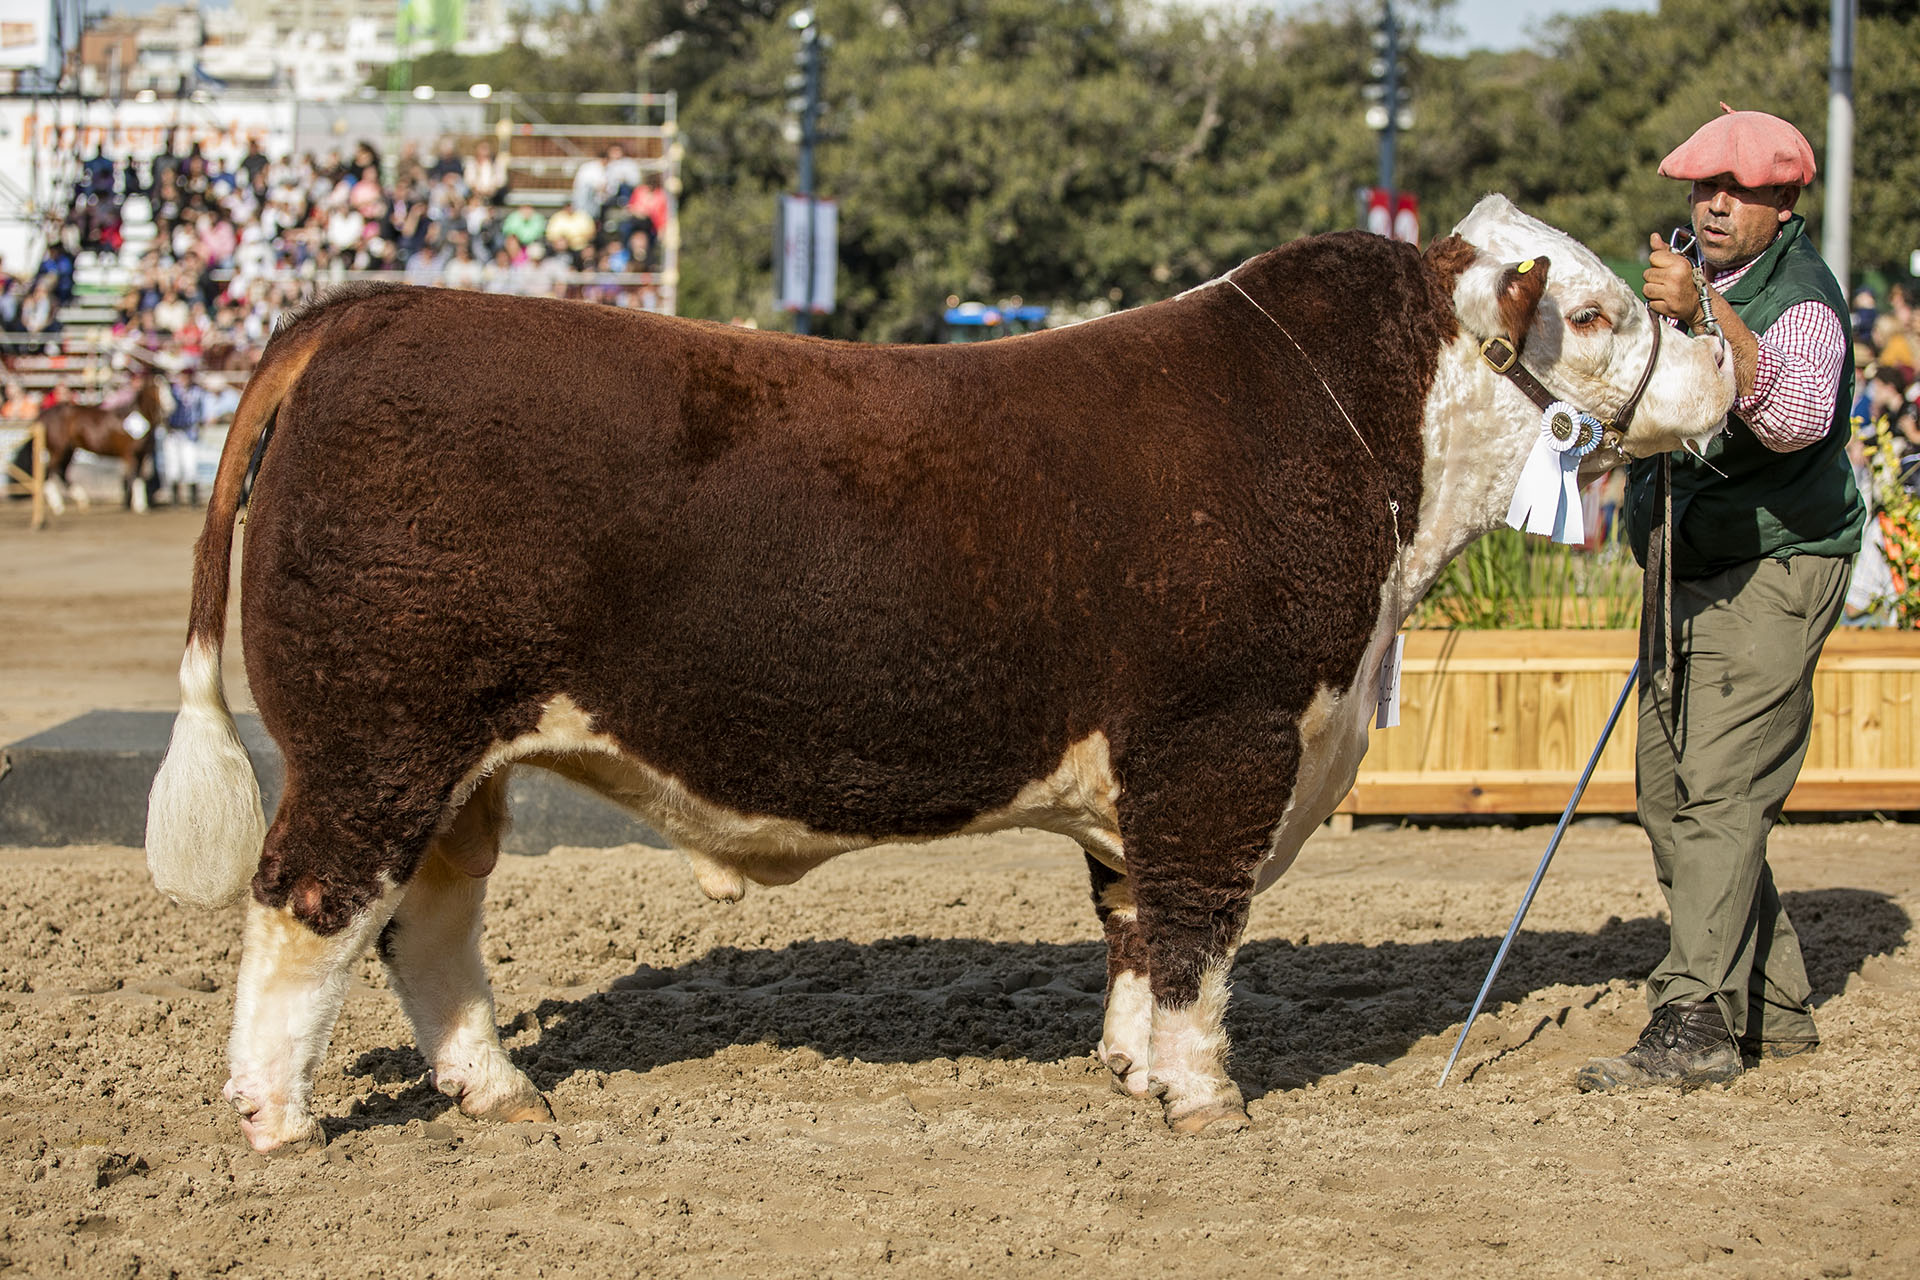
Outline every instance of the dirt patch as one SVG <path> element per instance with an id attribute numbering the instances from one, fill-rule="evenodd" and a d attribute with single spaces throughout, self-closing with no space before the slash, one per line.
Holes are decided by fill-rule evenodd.
<path id="1" fill-rule="evenodd" d="M 1726 1087 L 1595 1098 L 1572 1090 L 1576 1065 L 1629 1044 L 1644 1019 L 1638 981 L 1662 951 L 1660 905 L 1643 836 L 1631 825 L 1581 825 L 1570 834 L 1451 1084 L 1436 1092 L 1437 1075 L 1548 832 L 1362 828 L 1349 838 L 1317 837 L 1283 883 L 1259 900 L 1237 968 L 1231 1028 L 1254 1127 L 1219 1141 L 1176 1139 L 1149 1108 L 1113 1095 L 1088 1051 L 1099 1034 L 1102 961 L 1078 852 L 1054 838 L 1017 835 L 849 855 L 789 888 L 754 891 L 739 905 L 706 902 L 677 855 L 637 848 L 506 859 L 495 875 L 485 944 L 508 1050 L 554 1101 L 556 1123 L 482 1127 L 433 1092 L 376 962 L 364 961 L 317 1084 L 326 1147 L 270 1160 L 246 1153 L 220 1097 L 239 913 L 189 914 L 153 894 L 136 849 L 0 850 L 0 1267 L 95 1275 L 855 1275 L 880 1270 L 998 1275 L 1522 1275 L 1905 1276 L 1920 1273 L 1914 1182 L 1920 1167 L 1920 957 L 1911 938 L 1920 900 L 1920 828 L 1873 823 L 1783 828 L 1774 839 L 1776 874 L 1807 946 L 1825 1044 L 1816 1055 L 1754 1069 Z M 6 741 L 94 707 L 170 707 L 193 518 L 94 513 L 37 537 L 0 526 L 0 628 L 10 638 L 0 734 Z"/>

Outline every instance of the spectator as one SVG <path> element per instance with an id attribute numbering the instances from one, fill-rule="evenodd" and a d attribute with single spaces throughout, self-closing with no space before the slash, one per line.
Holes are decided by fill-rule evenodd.
<path id="1" fill-rule="evenodd" d="M 470 242 L 463 240 L 455 248 L 451 257 L 447 262 L 442 281 L 446 287 L 472 290 L 482 288 L 485 280 L 483 265 L 474 256 Z"/>
<path id="2" fill-rule="evenodd" d="M 546 218 L 535 211 L 532 205 L 523 202 L 502 222 L 501 231 L 504 237 L 523 246 L 541 241 L 546 233 Z"/>
<path id="3" fill-rule="evenodd" d="M 0 266 L 0 332 L 21 332 L 23 327 L 19 318 L 27 290 L 25 283 Z"/>
<path id="4" fill-rule="evenodd" d="M 465 170 L 465 163 L 459 153 L 455 140 L 449 136 L 442 136 L 438 141 L 435 160 L 428 172 L 428 177 L 435 182 L 449 176 L 458 178 L 463 177 Z"/>
<path id="5" fill-rule="evenodd" d="M 61 332 L 63 326 L 58 314 L 58 308 L 51 283 L 45 276 L 36 280 L 21 306 L 20 321 L 22 331 L 31 336 L 51 338 Z M 49 344 L 43 348 L 51 355 L 56 349 Z"/>
<path id="6" fill-rule="evenodd" d="M 590 220 L 597 222 L 600 211 L 606 200 L 607 173 L 606 154 L 604 150 L 599 156 L 591 156 L 582 162 L 575 171 L 572 184 L 570 207 L 586 214 Z"/>
<path id="7" fill-rule="evenodd" d="M 470 192 L 484 203 L 495 204 L 503 202 L 507 189 L 507 173 L 504 163 L 496 156 L 493 144 L 483 139 L 476 143 L 473 156 L 468 159 L 464 171 L 465 184 Z"/>
<path id="8" fill-rule="evenodd" d="M 659 244 L 668 222 L 670 211 L 670 202 L 658 175 L 649 175 L 643 184 L 634 190 L 627 207 L 634 218 L 628 232 L 636 230 L 646 236 L 646 249 L 640 265 L 631 269 L 638 270 L 653 270 L 658 261 Z"/>
<path id="9" fill-rule="evenodd" d="M 258 139 L 249 139 L 247 153 L 241 163 L 241 168 L 246 184 L 251 187 L 269 167 L 270 162 L 264 152 Z"/>
<path id="10" fill-rule="evenodd" d="M 624 146 L 617 142 L 609 144 L 606 151 L 603 204 L 608 204 L 618 207 L 624 206 L 634 190 L 640 186 L 642 178 L 639 162 L 627 154 Z"/>
<path id="11" fill-rule="evenodd" d="M 183 504 L 183 489 L 194 506 L 199 506 L 198 465 L 198 440 L 205 417 L 205 395 L 189 369 L 175 376 L 172 388 L 175 403 L 161 434 L 157 456 L 161 484 L 171 486 L 171 502 L 177 506 Z"/>
<path id="12" fill-rule="evenodd" d="M 555 213 L 546 225 L 546 241 L 556 251 L 570 255 L 573 261 L 579 261 L 579 255 L 593 244 L 596 233 L 596 224 L 587 212 L 568 203 Z"/>
<path id="13" fill-rule="evenodd" d="M 46 252 L 36 276 L 36 283 L 44 279 L 48 284 L 51 297 L 56 307 L 67 305 L 73 298 L 75 265 L 73 256 L 66 246 L 62 235 L 57 231 L 50 237 Z"/>
<path id="14" fill-rule="evenodd" d="M 17 380 L 10 378 L 5 381 L 4 394 L 0 396 L 0 419 L 11 422 L 30 421 L 39 414 L 39 401 L 27 393 L 23 385 Z"/>
<path id="15" fill-rule="evenodd" d="M 152 327 L 162 333 L 170 336 L 185 328 L 191 319 L 191 309 L 175 285 L 169 283 L 165 287 L 159 302 L 150 309 Z"/>

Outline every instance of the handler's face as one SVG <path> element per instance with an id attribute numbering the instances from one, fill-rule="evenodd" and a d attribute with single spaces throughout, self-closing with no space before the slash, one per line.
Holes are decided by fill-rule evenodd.
<path id="1" fill-rule="evenodd" d="M 1717 271 L 1730 270 L 1755 259 L 1771 245 L 1781 226 L 1790 218 L 1800 190 L 1796 186 L 1745 187 L 1734 181 L 1731 175 L 1723 174 L 1710 179 L 1694 180 L 1691 190 L 1692 222 L 1706 264 Z"/>

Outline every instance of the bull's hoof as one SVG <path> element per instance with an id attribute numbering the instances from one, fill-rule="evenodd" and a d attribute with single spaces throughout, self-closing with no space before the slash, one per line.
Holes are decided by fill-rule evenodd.
<path id="1" fill-rule="evenodd" d="M 1166 1081 L 1155 1080 L 1155 1092 L 1162 1100 L 1166 1122 L 1175 1132 L 1187 1135 L 1221 1136 L 1247 1128 L 1250 1123 L 1243 1095 L 1231 1081 L 1186 1082 L 1189 1087 L 1175 1092 Z"/>
<path id="2" fill-rule="evenodd" d="M 1178 1134 L 1217 1137 L 1242 1131 L 1250 1127 L 1250 1119 L 1243 1104 L 1222 1102 L 1205 1106 L 1178 1116 L 1169 1113 L 1166 1118 L 1169 1126 Z"/>
<path id="3" fill-rule="evenodd" d="M 503 1087 L 489 1089 L 472 1087 L 460 1074 L 435 1072 L 429 1076 L 431 1084 L 438 1091 L 457 1100 L 461 1112 L 473 1119 L 495 1123 L 534 1122 L 551 1122 L 554 1118 L 552 1109 L 544 1097 L 523 1074 L 515 1070 L 510 1081 Z"/>
<path id="4" fill-rule="evenodd" d="M 556 1119 L 551 1106 L 544 1096 L 536 1092 L 529 1098 L 521 1099 L 497 1107 L 481 1118 L 504 1123 L 529 1122 L 547 1123 Z"/>
<path id="5" fill-rule="evenodd" d="M 241 1130 L 249 1145 L 256 1153 L 277 1155 L 305 1151 L 326 1145 L 324 1132 L 318 1121 L 309 1116 L 299 1123 L 289 1124 L 283 1119 L 278 1122 L 264 1122 L 257 1113 L 240 1121 Z"/>
<path id="6" fill-rule="evenodd" d="M 288 1116 L 284 1107 L 262 1104 L 256 1097 L 267 1092 L 258 1080 L 247 1082 L 230 1078 L 223 1087 L 222 1095 L 239 1116 L 242 1133 L 253 1151 L 264 1154 L 306 1150 L 325 1143 L 324 1131 L 311 1115 Z"/>
<path id="7" fill-rule="evenodd" d="M 1137 1099 L 1148 1096 L 1150 1087 L 1148 1071 L 1144 1068 L 1136 1068 L 1131 1057 L 1123 1052 L 1115 1051 L 1104 1055 L 1103 1060 L 1111 1072 L 1110 1086 L 1114 1092 L 1122 1096 Z"/>

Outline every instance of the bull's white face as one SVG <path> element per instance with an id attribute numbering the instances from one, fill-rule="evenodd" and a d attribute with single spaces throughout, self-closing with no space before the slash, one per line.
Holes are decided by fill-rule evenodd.
<path id="1" fill-rule="evenodd" d="M 1551 392 L 1600 418 L 1614 417 L 1631 397 L 1652 352 L 1654 318 L 1630 288 L 1581 243 L 1517 209 L 1501 195 L 1483 198 L 1454 231 L 1481 252 L 1456 283 L 1456 310 L 1463 326 L 1479 340 L 1507 332 L 1499 298 L 1502 278 L 1511 265 L 1531 259 L 1547 262 L 1545 286 L 1525 333 L 1521 361 Z M 1721 428 L 1736 393 L 1732 354 L 1721 338 L 1690 338 L 1669 327 L 1623 446 L 1630 456 L 1644 456 L 1685 447 L 1700 448 Z"/>

